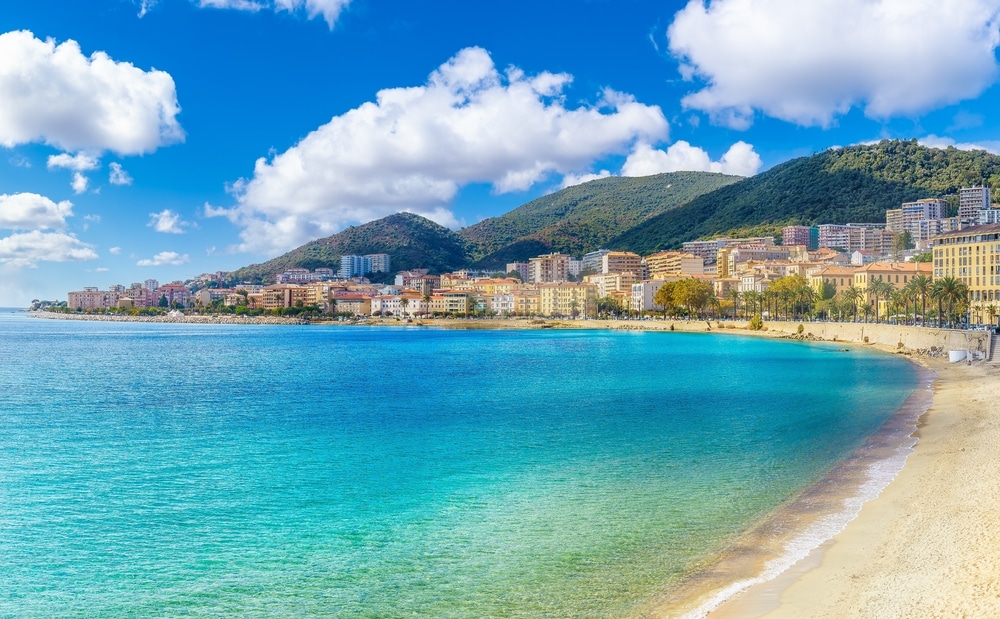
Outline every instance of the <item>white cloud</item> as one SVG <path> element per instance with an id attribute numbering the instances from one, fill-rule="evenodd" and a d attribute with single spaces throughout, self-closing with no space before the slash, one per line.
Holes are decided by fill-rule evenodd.
<path id="1" fill-rule="evenodd" d="M 0 239 L 0 263 L 5 263 L 15 267 L 33 266 L 42 261 L 53 262 L 84 261 L 99 258 L 91 246 L 82 242 L 73 235 L 56 232 L 44 232 L 36 230 L 30 232 L 16 234 Z"/>
<path id="2" fill-rule="evenodd" d="M 9 195 L 0 193 L 0 228 L 15 230 L 54 229 L 63 229 L 66 225 L 66 218 L 72 216 L 72 203 L 68 201 L 55 202 L 44 196 L 32 193 L 20 193 Z"/>
<path id="3" fill-rule="evenodd" d="M 133 181 L 132 177 L 122 168 L 121 163 L 113 162 L 109 164 L 110 171 L 109 182 L 113 185 L 131 185 Z"/>
<path id="4" fill-rule="evenodd" d="M 739 129 L 748 128 L 756 111 L 803 126 L 827 126 L 854 106 L 863 107 L 866 115 L 876 119 L 918 114 L 979 95 L 996 80 L 998 70 L 995 50 L 1000 43 L 997 0 L 769 0 L 691 0 L 676 16 L 668 31 L 671 53 L 680 61 L 682 77 L 704 81 L 704 88 L 683 98 L 684 106 L 709 113 L 715 122 Z"/>
<path id="5" fill-rule="evenodd" d="M 573 174 L 568 174 L 564 175 L 560 188 L 565 188 L 598 179 L 611 176 L 609 170 L 602 170 L 598 173 L 586 173 L 577 175 Z"/>
<path id="6" fill-rule="evenodd" d="M 15 155 L 9 159 L 9 163 L 15 167 L 26 168 L 31 168 L 32 166 L 31 161 L 22 155 Z"/>
<path id="7" fill-rule="evenodd" d="M 116 247 L 111 247 L 108 249 L 109 253 L 113 255 L 117 255 L 121 253 L 121 247 L 115 246 Z"/>
<path id="8" fill-rule="evenodd" d="M 138 15 L 139 18 L 143 18 L 157 4 L 157 0 L 140 0 L 140 9 Z"/>
<path id="9" fill-rule="evenodd" d="M 1000 141 L 984 141 L 977 143 L 958 143 L 952 138 L 937 136 L 933 134 L 917 139 L 918 143 L 924 146 L 942 149 L 953 147 L 959 150 L 983 150 L 995 154 L 1000 155 Z"/>
<path id="10" fill-rule="evenodd" d="M 126 62 L 117 62 L 103 52 L 94 52 L 89 58 L 83 55 L 78 44 L 71 40 L 58 45 L 51 39 L 41 41 L 28 31 L 14 31 L 0 35 L 0 144 L 7 147 L 40 141 L 65 151 L 113 151 L 121 155 L 148 153 L 163 145 L 183 140 L 183 131 L 175 118 L 179 111 L 173 80 L 169 74 L 156 70 L 144 71 Z"/>
<path id="11" fill-rule="evenodd" d="M 100 167 L 100 163 L 97 157 L 84 153 L 79 153 L 76 155 L 71 155 L 67 153 L 60 153 L 62 154 L 48 156 L 47 165 L 48 169 L 61 168 L 81 172 L 94 170 Z"/>
<path id="12" fill-rule="evenodd" d="M 74 172 L 71 186 L 76 194 L 81 194 L 85 192 L 89 185 L 89 178 L 79 172 Z"/>
<path id="13" fill-rule="evenodd" d="M 232 210 L 205 206 L 206 216 L 226 216 L 244 228 L 239 250 L 266 253 L 284 250 L 308 240 L 337 232 L 348 224 L 369 221 L 404 209 L 442 221 L 454 220 L 447 207 L 462 185 L 488 182 L 499 193 L 524 190 L 552 174 L 566 174 L 588 168 L 599 156 L 626 152 L 635 139 L 664 140 L 669 129 L 660 108 L 637 103 L 631 96 L 606 90 L 597 105 L 567 108 L 562 92 L 572 78 L 564 74 L 543 73 L 532 77 L 513 67 L 501 75 L 484 49 L 466 48 L 432 73 L 424 86 L 381 90 L 375 100 L 333 118 L 283 153 L 256 161 L 253 178 L 232 184 L 238 203 Z"/>
<path id="14" fill-rule="evenodd" d="M 667 172 L 684 171 L 707 171 L 742 176 L 752 176 L 760 170 L 762 161 L 758 154 L 753 150 L 753 146 L 741 141 L 732 145 L 719 161 L 712 161 L 708 153 L 699 147 L 695 147 L 685 141 L 678 141 L 665 150 L 657 149 L 644 142 L 637 143 L 633 151 L 628 157 L 622 168 L 622 176 L 645 176 Z"/>
<path id="15" fill-rule="evenodd" d="M 187 254 L 182 255 L 171 251 L 157 253 L 152 259 L 142 259 L 137 262 L 137 266 L 161 266 L 166 265 L 175 266 L 184 264 L 190 261 Z"/>
<path id="16" fill-rule="evenodd" d="M 311 19 L 321 16 L 332 30 L 341 12 L 351 1 L 349 0 L 209 0 L 198 0 L 198 5 L 203 8 L 209 8 L 232 9 L 256 12 L 266 8 L 270 8 L 277 12 L 284 11 L 295 13 L 302 11 Z"/>
<path id="17" fill-rule="evenodd" d="M 150 213 L 150 221 L 146 227 L 152 227 L 158 232 L 172 234 L 183 234 L 192 224 L 182 220 L 180 215 L 169 209 L 166 209 L 158 213 Z"/>

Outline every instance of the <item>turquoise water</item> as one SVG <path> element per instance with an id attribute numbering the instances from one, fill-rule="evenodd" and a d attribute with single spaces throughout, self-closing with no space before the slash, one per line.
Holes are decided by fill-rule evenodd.
<path id="1" fill-rule="evenodd" d="M 917 374 L 906 361 L 861 350 L 842 352 L 830 346 L 698 334 L 221 326 L 53 321 L 0 313 L 0 617 L 226 616 L 279 617 L 609 617 L 627 615 L 683 577 L 702 557 L 820 477 L 873 433 L 917 386 Z"/>

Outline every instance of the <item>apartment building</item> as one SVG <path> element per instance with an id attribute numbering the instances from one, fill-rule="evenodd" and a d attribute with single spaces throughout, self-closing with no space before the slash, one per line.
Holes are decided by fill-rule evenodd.
<path id="1" fill-rule="evenodd" d="M 642 257 L 632 252 L 612 251 L 602 255 L 602 267 L 600 272 L 603 274 L 630 273 L 641 275 L 642 271 Z"/>
<path id="2" fill-rule="evenodd" d="M 809 250 L 816 250 L 819 246 L 819 228 L 812 226 L 788 226 L 782 229 L 782 246 L 788 246 L 799 245 L 804 246 Z"/>
<path id="3" fill-rule="evenodd" d="M 646 264 L 650 279 L 662 279 L 666 277 L 686 275 L 704 275 L 704 258 L 694 254 L 676 251 L 664 251 L 645 257 Z"/>
<path id="4" fill-rule="evenodd" d="M 539 314 L 546 316 L 592 316 L 596 311 L 597 285 L 586 283 L 563 282 L 554 284 L 542 284 L 538 285 L 539 299 Z"/>
<path id="5" fill-rule="evenodd" d="M 963 188 L 959 190 L 959 204 L 958 217 L 964 219 L 978 222 L 981 210 L 991 209 L 991 191 L 989 186 L 981 186 L 979 187 Z"/>
<path id="6" fill-rule="evenodd" d="M 1000 302 L 1000 223 L 970 227 L 938 236 L 932 240 L 934 278 L 955 277 L 965 283 L 969 290 L 969 300 L 974 322 L 984 322 L 990 318 L 986 314 L 986 307 Z"/>
<path id="7" fill-rule="evenodd" d="M 528 282 L 537 284 L 548 283 L 558 283 L 567 281 L 568 277 L 568 264 L 570 256 L 559 253 L 552 253 L 529 259 L 530 270 Z"/>

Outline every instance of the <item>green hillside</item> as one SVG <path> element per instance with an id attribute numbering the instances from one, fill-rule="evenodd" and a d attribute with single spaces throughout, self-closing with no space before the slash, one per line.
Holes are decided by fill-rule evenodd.
<path id="1" fill-rule="evenodd" d="M 232 273 L 231 278 L 235 281 L 271 282 L 274 275 L 292 267 L 310 268 L 329 267 L 339 269 L 341 256 L 386 253 L 391 257 L 393 271 L 422 267 L 430 269 L 434 272 L 445 272 L 461 268 L 466 262 L 464 241 L 450 230 L 418 215 L 402 212 L 358 226 L 351 227 L 335 235 L 313 241 L 264 263 L 247 266 Z"/>
<path id="2" fill-rule="evenodd" d="M 925 148 L 914 141 L 883 141 L 877 144 L 835 149 L 784 163 L 758 175 L 693 199 L 690 203 L 649 219 L 614 239 L 608 246 L 613 249 L 625 249 L 646 254 L 662 249 L 677 248 L 684 241 L 721 235 L 738 230 L 774 231 L 784 225 L 861 222 L 885 222 L 885 210 L 896 208 L 903 202 L 955 193 L 959 188 L 986 183 L 995 186 L 1000 183 L 1000 157 L 981 151 Z"/>
<path id="3" fill-rule="evenodd" d="M 698 196 L 741 180 L 742 177 L 703 172 L 677 172 L 644 177 L 607 177 L 574 186 L 529 202 L 501 216 L 485 220 L 457 232 L 467 243 L 470 259 L 480 266 L 494 268 L 514 260 L 524 260 L 542 253 L 558 251 L 577 255 L 600 248 L 612 239 L 651 217 L 682 205 Z"/>

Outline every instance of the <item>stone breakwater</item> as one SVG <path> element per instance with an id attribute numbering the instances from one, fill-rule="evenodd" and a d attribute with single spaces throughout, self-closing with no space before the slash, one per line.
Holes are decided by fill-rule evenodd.
<path id="1" fill-rule="evenodd" d="M 177 323 L 196 324 L 268 325 L 296 325 L 309 324 L 307 320 L 299 318 L 268 316 L 204 315 L 158 316 L 134 316 L 60 313 L 50 312 L 34 312 L 33 316 L 40 318 L 66 320 L 75 320 L 117 322 Z"/>

